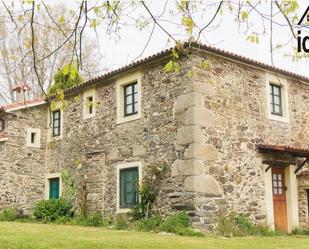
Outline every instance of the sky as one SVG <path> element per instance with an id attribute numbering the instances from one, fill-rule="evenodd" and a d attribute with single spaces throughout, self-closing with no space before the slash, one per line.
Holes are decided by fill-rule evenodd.
<path id="1" fill-rule="evenodd" d="M 139 57 L 147 42 L 152 25 L 149 25 L 149 27 L 142 31 L 138 31 L 135 27 L 127 27 L 121 30 L 119 39 L 110 38 L 102 31 L 98 30 L 99 43 L 101 48 L 100 50 L 104 57 L 101 62 L 101 68 L 109 70 L 117 68 L 129 63 L 138 57 L 138 59 L 145 57 L 160 51 L 168 47 L 166 34 L 156 27 L 154 34 L 142 56 Z M 210 32 L 206 32 L 202 37 L 201 42 L 263 62 L 271 64 L 270 48 L 269 43 L 269 24 L 266 23 L 267 35 L 259 35 L 259 44 L 251 43 L 246 40 L 247 34 L 241 29 L 239 29 L 237 24 L 232 20 L 235 18 L 226 12 L 221 16 L 217 20 L 218 27 Z M 309 61 L 293 62 L 291 58 L 284 55 L 292 52 L 292 44 L 287 44 L 284 48 L 274 53 L 274 65 L 276 66 L 302 75 L 309 76 L 308 68 Z M 273 39 L 275 44 L 280 43 L 285 43 L 291 35 L 287 27 L 280 28 L 279 26 L 274 25 Z M 164 1 L 159 0 L 155 1 L 146 1 L 153 12 L 158 13 L 162 11 Z M 256 27 L 256 29 L 262 28 L 262 22 L 259 15 L 252 13 L 250 19 L 249 26 Z M 167 29 L 181 39 L 186 37 L 180 35 L 184 33 L 182 30 L 178 30 L 175 26 L 165 22 L 161 22 Z M 309 4 L 309 0 L 299 1 L 300 5 L 299 16 L 301 16 Z M 209 9 L 207 17 L 202 17 L 198 19 L 202 25 L 213 15 L 215 9 Z M 277 21 L 285 24 L 285 20 L 279 18 Z M 265 11 L 268 11 L 270 4 L 265 7 Z M 94 35 L 88 34 L 90 38 Z M 140 13 L 136 12 L 137 17 Z M 173 4 L 173 1 L 168 2 Z"/>

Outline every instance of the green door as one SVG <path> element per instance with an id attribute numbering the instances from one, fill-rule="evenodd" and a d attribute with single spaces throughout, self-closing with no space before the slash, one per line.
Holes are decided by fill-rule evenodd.
<path id="1" fill-rule="evenodd" d="M 59 199 L 59 178 L 51 178 L 53 179 L 49 179 L 49 199 Z"/>
<path id="2" fill-rule="evenodd" d="M 138 168 L 130 168 L 126 169 L 120 170 L 120 208 L 130 208 L 137 204 L 139 200 L 138 191 Z"/>

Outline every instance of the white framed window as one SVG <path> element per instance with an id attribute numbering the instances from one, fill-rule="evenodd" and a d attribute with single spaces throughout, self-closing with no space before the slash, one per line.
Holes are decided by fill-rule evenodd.
<path id="1" fill-rule="evenodd" d="M 26 145 L 27 147 L 40 148 L 41 146 L 41 130 L 36 128 L 27 128 L 26 133 Z"/>
<path id="2" fill-rule="evenodd" d="M 46 200 L 53 199 L 58 199 L 61 197 L 62 191 L 62 183 L 61 174 L 59 173 L 50 173 L 52 174 L 47 174 L 45 178 L 45 198 Z"/>
<path id="3" fill-rule="evenodd" d="M 140 202 L 139 187 L 142 182 L 142 162 L 129 162 L 131 163 L 117 164 L 117 199 L 116 197 L 117 204 L 117 213 L 125 213 L 130 211 L 133 206 Z"/>
<path id="4" fill-rule="evenodd" d="M 48 110 L 47 126 L 48 128 L 48 141 L 62 139 L 63 135 L 63 121 L 64 117 L 62 107 L 62 103 L 59 101 L 58 101 L 54 103 L 53 102 L 51 110 Z"/>
<path id="5" fill-rule="evenodd" d="M 287 80 L 276 75 L 268 73 L 266 73 L 266 89 L 267 111 L 267 115 L 270 120 L 272 120 L 284 122 L 289 122 L 289 116 L 288 93 L 288 85 Z"/>
<path id="6" fill-rule="evenodd" d="M 136 72 L 118 79 L 116 88 L 117 102 L 117 124 L 132 121 L 141 118 L 142 111 L 141 100 L 142 93 L 141 90 L 141 86 L 142 76 L 141 72 Z"/>
<path id="7" fill-rule="evenodd" d="M 95 90 L 94 88 L 86 90 L 83 94 L 83 119 L 86 119 L 94 117 L 96 112 L 96 105 L 95 98 L 96 100 L 95 94 Z"/>

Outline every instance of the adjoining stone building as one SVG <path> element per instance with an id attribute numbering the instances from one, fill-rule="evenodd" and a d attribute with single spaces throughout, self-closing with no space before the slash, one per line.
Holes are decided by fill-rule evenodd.
<path id="1" fill-rule="evenodd" d="M 171 48 L 142 60 L 111 72 L 65 91 L 65 103 L 61 101 L 51 110 L 44 100 L 27 100 L 2 107 L 0 114 L 0 209 L 10 206 L 29 214 L 38 201 L 45 198 L 59 198 L 62 192 L 61 171 L 67 169 L 78 183 L 79 193 L 78 198 L 86 200 L 88 212 L 100 212 L 105 215 L 127 212 L 132 205 L 139 201 L 137 187 L 151 167 L 165 165 L 167 169 L 160 183 L 160 189 L 156 204 L 157 211 L 164 215 L 180 210 L 185 210 L 189 213 L 193 226 L 212 230 L 216 223 L 218 215 L 224 210 L 247 214 L 253 222 L 268 224 L 271 228 L 290 232 L 294 227 L 308 225 L 309 175 L 306 170 L 309 153 L 309 78 L 292 73 L 205 45 L 191 44 L 189 56 L 179 58 L 180 72 L 166 73 L 164 67 L 170 56 Z M 16 89 L 16 93 L 25 95 L 27 88 L 23 84 Z M 207 69 L 200 66 L 206 59 L 211 66 Z"/>

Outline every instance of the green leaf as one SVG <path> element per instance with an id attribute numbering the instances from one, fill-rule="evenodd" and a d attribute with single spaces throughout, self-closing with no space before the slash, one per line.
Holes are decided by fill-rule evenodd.
<path id="1" fill-rule="evenodd" d="M 179 73 L 180 71 L 180 67 L 178 63 L 172 60 L 170 60 L 165 66 L 165 71 L 169 73 L 170 72 L 175 72 Z"/>
<path id="2" fill-rule="evenodd" d="M 59 19 L 59 21 L 58 21 L 60 25 L 64 25 L 65 23 L 65 17 L 62 15 Z"/>
<path id="3" fill-rule="evenodd" d="M 248 19 L 249 14 L 248 11 L 242 11 L 240 12 L 241 20 L 243 20 L 243 21 L 247 19 Z"/>

